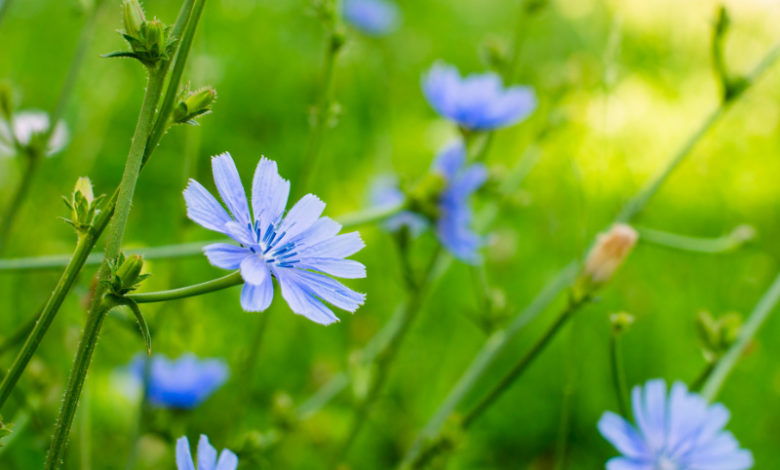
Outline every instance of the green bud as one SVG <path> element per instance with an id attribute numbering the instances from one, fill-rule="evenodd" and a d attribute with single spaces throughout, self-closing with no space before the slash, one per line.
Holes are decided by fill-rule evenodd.
<path id="1" fill-rule="evenodd" d="M 612 332 L 615 334 L 619 334 L 624 332 L 628 330 L 635 321 L 634 316 L 626 312 L 619 312 L 610 315 L 610 322 L 612 326 Z"/>
<path id="2" fill-rule="evenodd" d="M 480 52 L 485 63 L 491 68 L 495 70 L 501 70 L 505 68 L 507 63 L 507 48 L 505 43 L 499 38 L 492 36 L 485 40 L 482 45 Z"/>
<path id="3" fill-rule="evenodd" d="M 184 98 L 180 100 L 173 112 L 173 121 L 177 123 L 184 123 L 196 125 L 197 123 L 194 119 L 199 116 L 210 113 L 212 105 L 216 99 L 217 95 L 216 90 L 211 87 L 205 87 L 201 89 L 190 93 Z"/>
<path id="4" fill-rule="evenodd" d="M 116 275 L 120 282 L 121 288 L 128 291 L 134 289 L 139 278 L 143 265 L 143 260 L 142 256 L 134 254 L 127 257 L 117 270 Z"/>
<path id="5" fill-rule="evenodd" d="M 727 10 L 724 5 L 720 5 L 718 9 L 716 20 L 714 26 L 714 35 L 717 37 L 721 37 L 725 34 L 728 29 L 730 25 L 730 18 Z"/>
<path id="6" fill-rule="evenodd" d="M 70 199 L 63 197 L 66 205 L 71 210 L 71 219 L 63 219 L 74 227 L 79 235 L 85 234 L 92 228 L 95 216 L 99 213 L 101 205 L 105 195 L 101 195 L 96 198 L 94 195 L 91 182 L 88 177 L 80 177 L 77 181 L 72 193 Z"/>
<path id="7" fill-rule="evenodd" d="M 293 429 L 298 420 L 296 415 L 295 408 L 293 401 L 289 394 L 283 392 L 274 393 L 271 411 L 272 419 L 277 426 L 282 429 Z"/>
<path id="8" fill-rule="evenodd" d="M 138 1 L 139 0 L 123 0 L 123 17 L 125 32 L 128 35 L 137 38 L 141 35 L 141 30 L 146 22 L 146 18 L 143 9 Z"/>
<path id="9" fill-rule="evenodd" d="M 708 362 L 713 362 L 722 357 L 738 338 L 742 324 L 742 317 L 737 313 L 730 313 L 716 319 L 708 311 L 701 311 L 696 318 L 696 324 L 703 355 Z"/>

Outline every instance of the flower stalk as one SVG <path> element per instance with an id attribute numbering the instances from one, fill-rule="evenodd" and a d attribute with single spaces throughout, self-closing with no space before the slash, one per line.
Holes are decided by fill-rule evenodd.
<path id="1" fill-rule="evenodd" d="M 494 333 L 487 339 L 481 350 L 466 369 L 437 410 L 417 436 L 408 450 L 400 466 L 402 468 L 410 468 L 418 459 L 428 443 L 436 440 L 443 425 L 468 393 L 474 388 L 483 374 L 525 325 L 543 311 L 548 305 L 554 301 L 562 290 L 570 285 L 576 275 L 577 261 L 568 264 L 553 280 L 548 283 L 527 308 L 519 312 L 508 328 Z M 635 197 L 630 200 L 616 218 L 614 222 L 626 222 L 632 220 L 642 211 L 664 182 L 686 158 L 697 144 L 736 100 L 720 103 L 718 107 L 710 113 L 672 156 L 659 174 L 648 183 Z M 772 47 L 748 76 L 746 88 L 751 86 L 780 57 L 780 42 Z"/>
<path id="2" fill-rule="evenodd" d="M 193 285 L 164 291 L 145 293 L 127 294 L 123 297 L 137 303 L 145 303 L 160 302 L 179 299 L 206 294 L 241 284 L 244 282 L 239 271 L 236 271 L 220 278 Z"/>

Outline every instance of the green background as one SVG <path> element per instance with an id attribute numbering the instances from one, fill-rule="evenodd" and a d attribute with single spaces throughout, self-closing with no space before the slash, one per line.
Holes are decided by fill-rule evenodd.
<path id="1" fill-rule="evenodd" d="M 172 128 L 140 178 L 126 236 L 127 248 L 212 239 L 214 235 L 186 219 L 181 192 L 190 176 L 212 188 L 208 157 L 229 150 L 247 182 L 261 154 L 275 160 L 297 194 L 310 190 L 327 202 L 326 215 L 336 216 L 363 209 L 372 178 L 394 170 L 410 181 L 425 175 L 435 152 L 457 133 L 433 112 L 420 92 L 420 76 L 439 58 L 469 73 L 488 70 L 483 51 L 486 43 L 510 47 L 518 27 L 523 39 L 514 81 L 535 87 L 541 106 L 528 121 L 498 132 L 486 161 L 496 174 L 513 165 L 531 143 L 540 146 L 540 160 L 493 226 L 485 257 L 489 280 L 504 295 L 510 313 L 523 308 L 556 271 L 583 252 L 594 237 L 718 103 L 719 91 L 710 64 L 709 43 L 717 2 L 554 0 L 537 14 L 521 17 L 521 2 L 505 0 L 399 1 L 403 19 L 400 30 L 384 38 L 369 38 L 352 29 L 335 71 L 334 93 L 343 113 L 324 139 L 320 164 L 309 188 L 295 180 L 305 164 L 309 106 L 317 100 L 324 49 L 324 29 L 305 1 L 220 0 L 208 2 L 185 78 L 195 88 L 208 84 L 217 88 L 220 99 L 199 127 Z M 532 367 L 462 439 L 449 468 L 594 469 L 616 453 L 594 427 L 603 410 L 616 408 L 608 367 L 609 313 L 624 310 L 636 316 L 636 323 L 624 338 L 625 371 L 630 385 L 657 377 L 691 382 L 704 367 L 693 320 L 699 311 L 748 313 L 778 272 L 780 77 L 775 67 L 710 131 L 643 212 L 637 225 L 703 237 L 717 237 L 746 222 L 758 230 L 755 242 L 735 252 L 715 255 L 694 254 L 642 243 L 595 303 L 582 310 Z M 154 350 L 174 357 L 184 352 L 226 359 L 234 373 L 228 383 L 200 407 L 188 413 L 154 412 L 141 439 L 137 468 L 173 468 L 174 438 L 207 433 L 216 447 L 237 450 L 243 468 L 326 469 L 351 420 L 353 399 L 346 392 L 292 432 L 277 428 L 279 443 L 261 446 L 275 422 L 272 409 L 282 393 L 298 404 L 341 369 L 385 322 L 405 295 L 391 237 L 375 227 L 360 227 L 367 247 L 354 257 L 367 265 L 368 278 L 346 282 L 369 297 L 354 315 L 339 311 L 342 322 L 325 328 L 291 313 L 277 292 L 272 307 L 263 314 L 243 313 L 236 289 L 144 309 L 152 326 Z M 70 192 L 77 176 L 89 175 L 98 192 L 110 192 L 119 180 L 143 93 L 144 71 L 133 61 L 98 57 L 123 48 L 119 1 L 107 0 L 65 118 L 73 135 L 67 150 L 43 164 L 5 254 L 27 256 L 70 252 L 75 241 L 59 196 Z M 390 378 L 348 459 L 351 469 L 392 468 L 488 336 L 473 319 L 481 319 L 478 285 L 469 267 L 456 263 L 432 290 L 391 371 Z M 73 1 L 26 0 L 14 2 L 0 29 L 0 77 L 15 86 L 19 108 L 52 110 L 84 20 Z M 108 321 L 88 381 L 88 399 L 74 427 L 67 468 L 119 469 L 125 467 L 137 418 L 137 402 L 123 393 L 117 370 L 143 347 L 134 326 Z M 84 272 L 19 386 L 37 411 L 10 447 L 0 450 L 0 468 L 14 470 L 41 467 L 81 326 L 93 268 Z M 771 468 L 780 458 L 780 318 L 770 318 L 718 397 L 733 411 L 728 428 L 755 456 L 757 469 Z M 767 0 L 727 1 L 734 22 L 726 46 L 726 60 L 735 72 L 747 71 L 775 42 L 780 6 Z M 59 274 L 55 271 L 0 274 L 0 337 L 13 330 L 41 307 Z M 224 274 L 201 257 L 172 261 L 149 261 L 145 291 L 198 283 Z M 517 338 L 478 389 L 485 391 L 548 325 L 562 298 Z M 7 201 L 19 178 L 19 161 L 0 159 L 0 201 Z M 169 0 L 147 0 L 146 13 L 172 23 L 180 2 Z M 266 334 L 249 368 L 244 359 L 262 315 L 269 315 Z M 429 233 L 417 241 L 415 262 L 422 265 L 435 244 Z M 538 141 L 539 131 L 552 120 L 555 129 Z M 13 351 L 0 358 L 3 368 L 11 364 Z M 563 441 L 566 459 L 555 462 Z M 12 422 L 14 405 L 3 413 Z"/>

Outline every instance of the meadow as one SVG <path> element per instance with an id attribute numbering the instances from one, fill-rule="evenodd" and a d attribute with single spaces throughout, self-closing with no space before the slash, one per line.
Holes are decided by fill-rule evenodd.
<path id="1" fill-rule="evenodd" d="M 780 184 L 780 66 L 780 4 L 766 0 L 680 2 L 672 0 L 145 0 L 0 0 L 0 469 L 191 469 L 194 456 L 203 470 L 254 469 L 393 469 L 719 470 L 772 469 L 780 457 L 780 319 L 774 314 L 780 297 Z M 222 460 L 197 443 L 206 434 Z"/>

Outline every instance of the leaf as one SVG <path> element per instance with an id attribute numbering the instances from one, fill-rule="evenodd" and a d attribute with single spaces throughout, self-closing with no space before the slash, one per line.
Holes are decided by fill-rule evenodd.
<path id="1" fill-rule="evenodd" d="M 109 310 L 117 307 L 124 306 L 128 308 L 134 315 L 138 323 L 139 329 L 144 340 L 147 352 L 150 357 L 152 351 L 150 330 L 146 321 L 136 302 L 131 300 L 113 295 L 108 296 L 109 300 L 113 305 L 109 307 Z"/>

